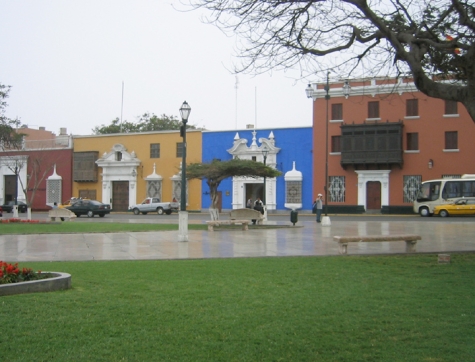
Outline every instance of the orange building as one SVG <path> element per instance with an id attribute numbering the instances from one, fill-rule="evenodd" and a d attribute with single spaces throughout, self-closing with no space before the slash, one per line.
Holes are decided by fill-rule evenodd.
<path id="1" fill-rule="evenodd" d="M 320 193 L 325 194 L 325 174 L 328 174 L 328 191 L 327 206 L 330 213 L 347 212 L 351 213 L 370 212 L 395 213 L 412 212 L 412 202 L 416 196 L 420 183 L 425 180 L 454 177 L 475 173 L 473 158 L 475 151 L 475 143 L 472 138 L 475 132 L 475 124 L 464 107 L 459 103 L 429 97 L 416 89 L 411 79 L 374 78 L 351 80 L 333 83 L 328 82 L 309 85 L 306 96 L 313 99 L 314 165 L 313 197 Z"/>
<path id="2" fill-rule="evenodd" d="M 179 131 L 157 131 L 155 132 L 131 133 L 79 136 L 74 136 L 73 169 L 73 182 L 72 186 L 73 196 L 94 199 L 111 204 L 114 211 L 127 211 L 130 206 L 141 202 L 146 197 L 157 197 L 164 202 L 180 201 L 181 181 L 181 166 L 183 147 L 182 139 Z M 202 146 L 202 135 L 201 130 L 187 130 L 187 163 L 201 162 Z M 187 209 L 195 211 L 201 209 L 201 180 L 189 180 L 187 187 Z"/>

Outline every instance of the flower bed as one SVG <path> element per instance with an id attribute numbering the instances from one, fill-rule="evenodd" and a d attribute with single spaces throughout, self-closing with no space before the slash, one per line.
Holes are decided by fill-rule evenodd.
<path id="1" fill-rule="evenodd" d="M 67 289 L 71 288 L 71 275 L 66 273 L 33 271 L 31 268 L 19 268 L 18 263 L 12 264 L 0 261 L 0 296 L 26 293 L 51 291 Z"/>
<path id="2" fill-rule="evenodd" d="M 40 220 L 26 219 L 14 218 L 11 218 L 7 219 L 2 219 L 1 218 L 0 223 L 40 223 Z"/>

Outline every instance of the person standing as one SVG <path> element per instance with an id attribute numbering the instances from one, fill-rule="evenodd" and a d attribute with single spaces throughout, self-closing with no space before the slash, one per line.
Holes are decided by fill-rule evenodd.
<path id="1" fill-rule="evenodd" d="M 318 194 L 314 204 L 313 208 L 316 209 L 316 222 L 319 223 L 321 222 L 321 218 L 323 207 L 323 196 L 322 194 Z"/>
<path id="2" fill-rule="evenodd" d="M 252 200 L 253 199 L 249 198 L 246 205 L 247 208 L 252 209 L 252 204 L 253 206 Z"/>

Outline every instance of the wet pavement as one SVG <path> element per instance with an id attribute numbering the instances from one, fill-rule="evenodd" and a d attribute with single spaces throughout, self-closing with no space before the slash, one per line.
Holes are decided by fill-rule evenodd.
<path id="1" fill-rule="evenodd" d="M 218 230 L 213 232 L 189 230 L 189 242 L 178 242 L 178 231 L 117 233 L 68 234 L 16 235 L 0 235 L 0 260 L 12 262 L 41 261 L 130 260 L 224 258 L 245 257 L 321 256 L 328 255 L 339 255 L 338 244 L 332 238 L 337 235 L 414 234 L 421 235 L 422 239 L 416 246 L 417 253 L 475 252 L 475 222 L 471 219 L 455 219 L 449 222 L 427 222 L 422 218 L 400 218 L 396 220 L 387 220 L 381 216 L 369 221 L 353 220 L 342 220 L 337 217 L 331 218 L 331 226 L 322 226 L 309 217 L 301 221 L 294 227 L 270 229 L 254 229 L 243 231 L 239 229 L 227 230 Z M 405 254 L 405 242 L 394 242 L 350 243 L 348 247 L 348 255 Z M 268 221 L 269 224 L 290 224 L 278 221 Z"/>

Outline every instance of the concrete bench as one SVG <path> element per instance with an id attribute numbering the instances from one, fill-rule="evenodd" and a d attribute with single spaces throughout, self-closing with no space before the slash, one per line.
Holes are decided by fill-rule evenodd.
<path id="1" fill-rule="evenodd" d="M 259 211 L 247 208 L 243 208 L 239 209 L 233 209 L 230 213 L 230 219 L 233 220 L 239 219 L 241 220 L 245 219 L 252 220 L 256 220 L 257 224 L 262 224 L 264 219 L 264 217 Z"/>
<path id="2" fill-rule="evenodd" d="M 347 247 L 348 243 L 355 242 L 383 242 L 402 241 L 406 241 L 406 252 L 410 253 L 416 251 L 415 247 L 418 240 L 421 240 L 421 236 L 417 235 L 367 235 L 365 236 L 334 236 L 334 241 L 339 242 L 339 250 L 340 254 L 347 254 Z"/>
<path id="3" fill-rule="evenodd" d="M 64 208 L 57 208 L 55 209 L 49 210 L 48 215 L 50 221 L 56 221 L 56 218 L 60 218 L 62 222 L 63 221 L 65 220 L 70 221 L 75 218 L 77 218 L 75 214 L 69 210 Z"/>
<path id="4" fill-rule="evenodd" d="M 214 231 L 214 226 L 218 227 L 221 225 L 227 225 L 242 224 L 242 230 L 248 230 L 248 225 L 250 221 L 248 220 L 237 220 L 233 219 L 235 220 L 221 220 L 207 221 L 208 229 L 208 231 Z"/>

